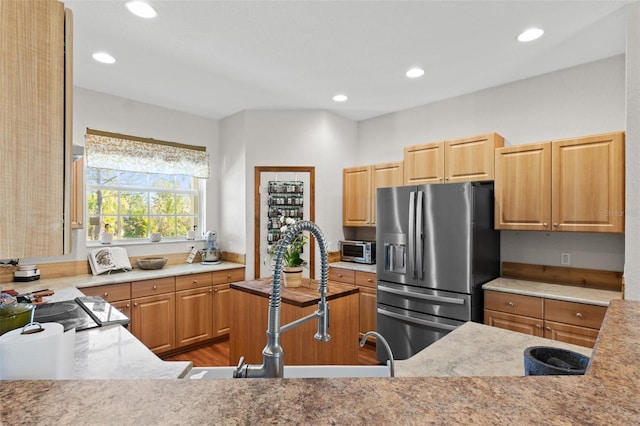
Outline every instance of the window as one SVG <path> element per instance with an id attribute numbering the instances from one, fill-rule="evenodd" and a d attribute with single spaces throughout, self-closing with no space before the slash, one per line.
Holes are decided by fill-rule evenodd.
<path id="1" fill-rule="evenodd" d="M 154 233 L 160 233 L 163 238 L 180 238 L 200 224 L 201 214 L 201 202 L 205 179 L 209 177 L 209 159 L 205 148 L 96 130 L 87 129 L 85 148 L 87 166 L 85 179 L 87 195 L 87 241 L 100 240 L 100 234 L 106 230 L 113 234 L 113 240 L 134 240 L 147 239 Z"/>
<path id="2" fill-rule="evenodd" d="M 88 167 L 86 172 L 87 206 L 88 220 L 87 241 L 99 240 L 106 224 L 116 240 L 148 239 L 152 233 L 160 232 L 163 238 L 184 237 L 187 231 L 199 225 L 200 213 L 200 180 L 191 176 L 128 172 Z"/>

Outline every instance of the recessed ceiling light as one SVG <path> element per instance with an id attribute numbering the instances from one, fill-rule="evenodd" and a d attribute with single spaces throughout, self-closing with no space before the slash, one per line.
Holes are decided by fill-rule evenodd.
<path id="1" fill-rule="evenodd" d="M 94 60 L 95 60 L 102 63 L 108 64 L 112 64 L 116 62 L 116 59 L 111 55 L 105 52 L 94 52 L 92 56 Z"/>
<path id="2" fill-rule="evenodd" d="M 336 102 L 344 102 L 348 100 L 348 98 L 346 95 L 342 94 L 338 94 L 334 96 L 333 99 Z"/>
<path id="3" fill-rule="evenodd" d="M 532 41 L 539 38 L 540 37 L 544 34 L 544 30 L 537 28 L 532 28 L 526 30 L 520 34 L 517 38 L 517 40 L 521 42 L 525 42 Z"/>
<path id="4" fill-rule="evenodd" d="M 135 0 L 137 1 L 130 1 L 126 3 L 126 6 L 129 11 L 135 15 L 144 18 L 153 18 L 157 16 L 156 10 L 146 2 Z"/>
<path id="5" fill-rule="evenodd" d="M 422 76 L 423 74 L 424 76 L 424 70 L 420 68 L 417 67 L 409 69 L 406 73 L 406 76 L 410 78 L 417 78 Z"/>

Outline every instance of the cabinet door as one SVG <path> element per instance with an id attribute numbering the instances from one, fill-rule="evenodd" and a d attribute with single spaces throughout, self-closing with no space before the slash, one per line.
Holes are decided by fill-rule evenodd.
<path id="1" fill-rule="evenodd" d="M 359 339 L 368 331 L 376 331 L 376 325 L 377 303 L 376 290 L 366 287 L 359 287 Z M 374 342 L 377 340 L 373 336 L 368 338 L 369 341 Z"/>
<path id="2" fill-rule="evenodd" d="M 177 347 L 184 347 L 199 342 L 207 340 L 213 337 L 213 322 L 212 318 L 213 308 L 213 291 L 212 287 L 205 287 L 192 290 L 185 290 L 176 292 L 176 341 Z"/>
<path id="3" fill-rule="evenodd" d="M 552 214 L 554 230 L 564 231 L 620 233 L 624 232 L 624 195 L 625 189 L 624 134 L 620 132 L 552 142 Z"/>
<path id="4" fill-rule="evenodd" d="M 599 330 L 590 328 L 571 325 L 549 321 L 544 321 L 544 337 L 547 338 L 573 344 L 593 348 L 597 339 Z"/>
<path id="5" fill-rule="evenodd" d="M 0 128 L 2 132 L 2 154 L 0 158 L 0 217 L 0 233 L 2 240 L 0 247 L 0 259 L 30 257 L 45 257 L 70 253 L 70 198 L 64 187 L 70 182 L 70 166 L 65 167 L 65 156 L 70 157 L 71 139 L 65 140 L 65 44 L 65 16 L 64 5 L 57 1 L 0 1 L 0 39 L 2 43 L 2 59 L 0 63 Z"/>
<path id="6" fill-rule="evenodd" d="M 547 142 L 495 149 L 495 229 L 540 230 L 550 230 L 551 220 L 551 144 Z"/>
<path id="7" fill-rule="evenodd" d="M 495 133 L 481 135 L 460 139 L 445 141 L 445 152 L 444 156 L 445 160 L 444 166 L 445 182 L 450 183 L 472 181 L 494 180 L 494 154 L 495 148 L 502 147 L 504 143 L 503 137 Z"/>
<path id="8" fill-rule="evenodd" d="M 371 218 L 371 166 L 357 167 L 343 169 L 343 226 L 370 226 Z"/>
<path id="9" fill-rule="evenodd" d="M 444 176 L 444 142 L 436 142 L 411 146 L 404 148 L 404 185 L 438 183 L 442 183 Z"/>
<path id="10" fill-rule="evenodd" d="M 124 301 L 112 302 L 110 303 L 111 305 L 129 318 L 130 320 L 128 327 L 129 330 L 132 330 L 133 328 L 131 316 L 131 301 L 129 300 L 122 300 Z"/>
<path id="11" fill-rule="evenodd" d="M 213 288 L 213 337 L 218 337 L 224 335 L 228 335 L 230 330 L 230 314 L 229 310 L 230 298 L 230 287 L 227 283 L 223 285 L 218 285 Z"/>
<path id="12" fill-rule="evenodd" d="M 132 299 L 133 308 L 131 313 L 132 325 L 132 333 L 148 348 L 155 353 L 162 353 L 175 349 L 175 327 L 175 293 L 167 293 L 159 295 L 143 297 Z"/>
<path id="13" fill-rule="evenodd" d="M 372 173 L 371 216 L 371 224 L 376 225 L 376 209 L 377 189 L 380 188 L 402 186 L 404 177 L 403 174 L 403 162 L 391 162 L 393 163 L 376 164 L 372 166 Z"/>
<path id="14" fill-rule="evenodd" d="M 543 337 L 543 321 L 540 319 L 528 317 L 501 312 L 485 309 L 484 312 L 484 324 L 491 326 L 505 329 L 539 337 Z"/>

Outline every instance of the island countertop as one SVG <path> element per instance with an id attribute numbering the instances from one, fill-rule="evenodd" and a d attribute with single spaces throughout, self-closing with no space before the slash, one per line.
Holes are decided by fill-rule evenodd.
<path id="1" fill-rule="evenodd" d="M 301 287 L 289 288 L 281 284 L 281 301 L 285 303 L 300 307 L 305 307 L 317 304 L 320 300 L 318 289 L 318 280 L 303 279 Z M 264 278 L 259 280 L 230 283 L 231 288 L 267 298 L 271 295 L 272 289 L 272 278 Z M 357 287 L 333 281 L 329 281 L 327 285 L 327 300 L 331 300 L 359 292 Z"/>
<path id="2" fill-rule="evenodd" d="M 640 336 L 640 302 L 614 299 L 609 306 L 585 376 L 508 377 L 433 377 L 326 379 L 131 380 L 97 381 L 13 381 L 0 383 L 0 422 L 7 425 L 20 424 L 196 424 L 500 424 L 638 424 L 640 420 L 640 354 L 636 349 Z"/>

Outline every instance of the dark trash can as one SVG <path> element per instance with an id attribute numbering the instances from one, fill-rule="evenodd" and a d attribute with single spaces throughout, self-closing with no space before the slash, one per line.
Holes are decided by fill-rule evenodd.
<path id="1" fill-rule="evenodd" d="M 557 348 L 541 346 L 536 346 L 525 349 L 524 354 L 524 367 L 526 376 L 555 375 L 584 375 L 590 359 L 586 356 L 572 351 Z"/>

